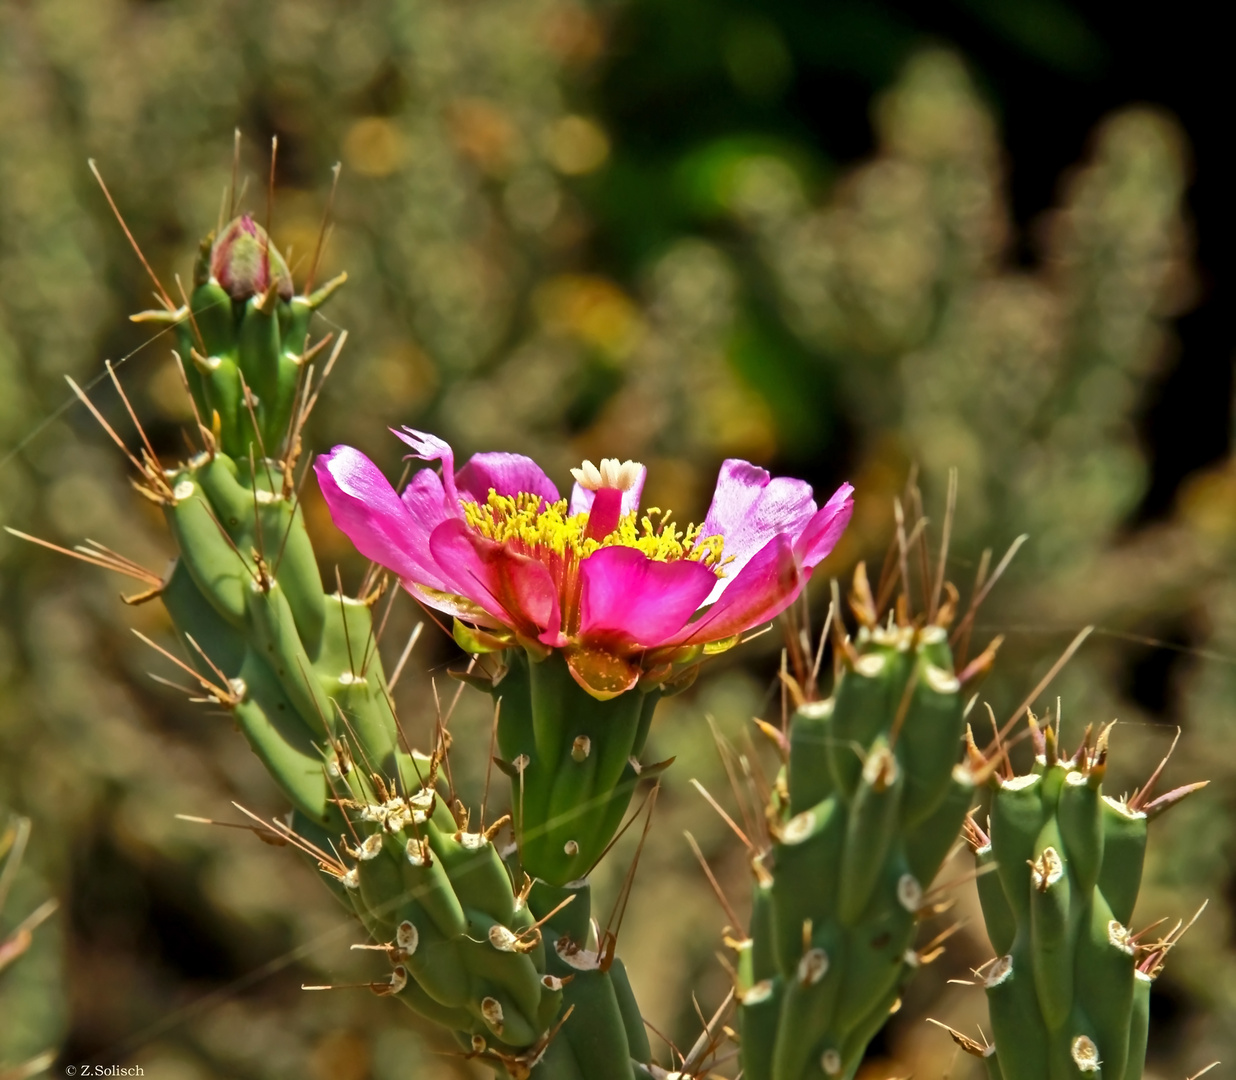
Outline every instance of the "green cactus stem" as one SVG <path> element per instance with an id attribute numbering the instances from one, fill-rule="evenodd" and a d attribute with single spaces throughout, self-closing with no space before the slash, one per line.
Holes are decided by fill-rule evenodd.
<path id="1" fill-rule="evenodd" d="M 771 842 L 752 859 L 756 883 L 750 933 L 738 946 L 738 997 L 741 1007 L 743 1072 L 752 1080 L 835 1080 L 854 1076 L 868 1043 L 895 1008 L 903 985 L 920 962 L 913 946 L 927 890 L 957 836 L 975 794 L 975 779 L 967 764 L 959 764 L 963 743 L 963 682 L 954 671 L 947 630 L 954 608 L 948 602 L 924 623 L 902 618 L 878 626 L 863 567 L 856 572 L 852 606 L 861 623 L 856 639 L 838 641 L 838 674 L 832 697 L 814 701 L 813 687 L 801 687 L 787 737 L 778 736 L 786 763 L 766 810 Z M 990 654 L 964 675 L 967 683 L 987 668 Z"/>
<path id="2" fill-rule="evenodd" d="M 136 317 L 176 326 L 203 449 L 187 461 L 166 469 L 149 449 L 130 457 L 140 472 L 138 489 L 162 509 L 178 553 L 166 576 L 132 603 L 160 597 L 206 697 L 227 710 L 294 809 L 288 821 L 260 826 L 314 859 L 339 898 L 354 911 L 390 962 L 390 976 L 371 985 L 453 1033 L 464 1050 L 513 1080 L 588 1078 L 632 1080 L 647 1070 L 652 1054 L 612 939 L 592 940 L 587 886 L 577 882 L 617 827 L 639 771 L 630 761 L 642 748 L 655 694 L 628 693 L 606 713 L 586 714 L 582 705 L 603 709 L 550 661 L 513 668 L 495 689 L 507 724 L 501 739 L 506 753 L 511 725 L 532 715 L 585 725 L 582 758 L 592 763 L 575 775 L 561 767 L 556 787 L 539 741 L 529 745 L 526 792 L 551 827 L 527 832 L 540 882 L 503 860 L 494 843 L 509 817 L 471 829 L 469 811 L 443 786 L 444 739 L 431 756 L 414 753 L 402 739 L 378 649 L 372 612 L 382 585 L 357 598 L 324 588 L 293 478 L 305 422 L 321 384 L 310 385 L 311 362 L 329 339 L 309 342 L 309 317 L 344 279 L 340 278 L 308 296 L 295 295 L 285 261 L 252 219 L 240 218 L 202 245 L 193 294 L 186 307 Z M 567 824 L 580 845 L 577 860 L 562 850 Z M 516 808 L 519 834 L 527 823 L 527 802 Z"/>
<path id="3" fill-rule="evenodd" d="M 344 273 L 308 295 L 295 295 L 286 263 L 261 226 L 246 214 L 233 220 L 217 239 L 212 235 L 203 240 L 188 304 L 176 310 L 154 310 L 133 316 L 134 321 L 174 325 L 186 378 L 200 422 L 212 433 L 219 449 L 236 459 L 249 458 L 251 446 L 259 458 L 281 458 L 291 453 L 283 439 L 296 429 L 292 422 L 297 400 L 304 386 L 307 367 L 318 350 L 310 347 L 310 323 L 313 313 L 347 280 Z"/>
<path id="4" fill-rule="evenodd" d="M 522 869 L 556 888 L 585 877 L 603 854 L 618 829 L 638 783 L 663 771 L 671 762 L 639 763 L 655 708 L 664 691 L 659 688 L 634 690 L 602 702 L 586 693 L 572 677 L 559 652 L 542 659 L 529 657 L 522 649 L 510 649 L 498 654 L 505 663 L 492 679 L 477 675 L 468 679 L 492 695 L 498 710 L 498 765 L 511 780 L 514 826 Z"/>
<path id="5" fill-rule="evenodd" d="M 991 942 L 1000 955 L 982 970 L 990 1010 L 991 1042 L 980 1043 L 952 1031 L 961 1047 L 984 1059 L 995 1080 L 1069 1080 L 1083 1075 L 1118 1080 L 1141 1080 L 1145 1059 L 1150 987 L 1173 941 L 1145 944 L 1129 929 L 1140 884 L 1149 821 L 1205 784 L 1188 784 L 1151 801 L 1149 793 L 1155 778 L 1127 800 L 1102 794 L 1111 724 L 1091 743 L 1090 728 L 1072 757 L 1060 754 L 1058 728 L 1040 728 L 1032 716 L 1029 725 L 1038 750 L 1033 769 L 1024 775 L 995 772 L 987 831 L 970 818 L 965 832 L 977 864 L 980 901 Z"/>

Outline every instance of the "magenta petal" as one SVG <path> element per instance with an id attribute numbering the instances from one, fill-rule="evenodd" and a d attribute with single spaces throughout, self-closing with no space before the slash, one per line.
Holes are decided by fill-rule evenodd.
<path id="1" fill-rule="evenodd" d="M 364 556 L 391 570 L 401 577 L 418 581 L 437 589 L 444 589 L 444 583 L 437 573 L 428 549 L 428 527 L 414 518 L 380 470 L 363 454 L 349 446 L 337 446 L 328 454 L 320 455 L 314 463 L 320 486 L 334 522 L 349 538 Z"/>
<path id="2" fill-rule="evenodd" d="M 458 499 L 454 476 L 454 457 L 452 447 L 438 436 L 407 427 L 402 430 L 389 429 L 399 438 L 414 450 L 413 456 L 426 461 L 441 461 L 443 468 L 443 485 L 451 506 L 457 505 Z"/>
<path id="3" fill-rule="evenodd" d="M 767 471 L 742 460 L 728 459 L 722 465 L 713 499 L 701 533 L 702 538 L 717 535 L 724 537 L 725 578 L 714 587 L 711 599 L 717 600 L 751 558 L 775 536 L 787 533 L 793 541 L 809 523 L 817 509 L 810 485 L 803 481 L 781 477 L 772 479 Z"/>
<path id="4" fill-rule="evenodd" d="M 790 538 L 778 534 L 753 556 L 731 582 L 719 601 L 677 638 L 679 644 L 700 644 L 728 638 L 768 621 L 777 616 L 796 599 L 809 576 L 801 570 L 796 560 Z"/>
<path id="5" fill-rule="evenodd" d="M 848 524 L 853 511 L 853 485 L 843 483 L 825 505 L 812 518 L 796 541 L 794 547 L 795 556 L 804 567 L 813 568 L 832 551 Z"/>
<path id="6" fill-rule="evenodd" d="M 629 489 L 623 492 L 622 501 L 622 514 L 638 511 L 647 473 L 646 467 L 641 465 L 636 479 Z M 596 493 L 576 482 L 573 487 L 568 512 L 573 515 L 591 510 Z"/>
<path id="7" fill-rule="evenodd" d="M 597 550 L 580 564 L 581 588 L 581 637 L 586 640 L 609 638 L 652 648 L 678 633 L 707 597 L 716 579 L 712 571 L 695 561 L 655 562 L 636 549 L 614 546 Z"/>
<path id="8" fill-rule="evenodd" d="M 475 453 L 456 475 L 455 480 L 460 496 L 484 503 L 491 489 L 500 495 L 509 496 L 525 493 L 538 495 L 548 503 L 558 502 L 559 491 L 538 465 L 526 456 L 499 452 Z"/>
<path id="9" fill-rule="evenodd" d="M 427 540 L 428 535 L 436 525 L 447 518 L 460 516 L 459 506 L 448 503 L 441 477 L 433 469 L 422 469 L 415 474 L 400 496 L 402 502 L 414 519 L 422 525 Z"/>
<path id="10" fill-rule="evenodd" d="M 544 565 L 531 558 L 511 552 L 499 543 L 479 536 L 461 520 L 448 518 L 434 529 L 430 537 L 430 548 L 437 563 L 444 571 L 449 567 L 452 581 L 448 590 L 475 602 L 504 624 L 529 637 L 557 639 L 561 622 L 557 593 L 552 576 Z"/>

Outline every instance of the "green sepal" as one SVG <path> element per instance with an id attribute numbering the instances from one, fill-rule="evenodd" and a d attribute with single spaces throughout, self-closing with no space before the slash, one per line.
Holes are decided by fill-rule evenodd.
<path id="1" fill-rule="evenodd" d="M 237 332 L 237 358 L 240 371 L 248 388 L 257 399 L 255 409 L 262 431 L 263 443 L 266 435 L 265 420 L 269 415 L 278 393 L 278 363 L 282 352 L 278 318 L 273 304 L 265 305 L 263 296 L 254 296 L 246 301 Z M 278 447 L 264 444 L 264 452 L 273 455 Z M 256 443 L 251 429 L 249 438 Z M 247 456 L 247 446 L 240 456 Z M 256 448 L 259 454 L 263 452 L 263 448 Z"/>
<path id="2" fill-rule="evenodd" d="M 456 643 L 468 654 L 484 654 L 504 651 L 512 647 L 514 643 L 513 635 L 483 630 L 464 623 L 455 618 L 452 623 L 452 635 Z"/>

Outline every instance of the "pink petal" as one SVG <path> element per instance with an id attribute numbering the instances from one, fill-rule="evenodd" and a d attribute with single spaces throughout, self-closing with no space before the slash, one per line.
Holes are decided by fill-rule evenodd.
<path id="1" fill-rule="evenodd" d="M 803 571 L 796 560 L 790 538 L 778 534 L 753 556 L 731 582 L 720 599 L 700 618 L 676 638 L 678 644 L 696 644 L 725 639 L 768 621 L 778 615 L 796 599 L 811 572 Z"/>
<path id="2" fill-rule="evenodd" d="M 843 483 L 825 505 L 812 518 L 796 541 L 794 547 L 795 556 L 804 567 L 813 568 L 832 551 L 848 524 L 853 511 L 853 485 Z"/>
<path id="3" fill-rule="evenodd" d="M 447 590 L 473 601 L 502 623 L 529 637 L 547 639 L 547 644 L 556 644 L 560 633 L 560 613 L 556 586 L 548 569 L 536 560 L 510 551 L 501 544 L 478 535 L 461 520 L 448 518 L 434 529 L 430 537 L 430 548 L 439 567 L 450 572 L 452 586 Z"/>
<path id="4" fill-rule="evenodd" d="M 451 507 L 457 506 L 458 498 L 454 476 L 454 455 L 450 445 L 432 434 L 405 427 L 402 431 L 391 429 L 395 435 L 413 449 L 413 456 L 426 461 L 441 460 L 443 467 L 443 485 Z"/>
<path id="5" fill-rule="evenodd" d="M 618 527 L 623 511 L 623 492 L 612 488 L 602 488 L 595 492 L 595 497 L 588 512 L 588 519 L 585 534 L 586 539 L 602 540 L 610 534 Z"/>
<path id="6" fill-rule="evenodd" d="M 531 459 L 522 455 L 495 452 L 474 454 L 454 477 L 460 496 L 484 503 L 491 489 L 500 495 L 513 496 L 522 493 L 536 494 L 549 503 L 558 502 L 559 491 L 538 465 Z"/>
<path id="7" fill-rule="evenodd" d="M 441 477 L 432 469 L 421 469 L 414 475 L 400 496 L 402 502 L 414 519 L 423 524 L 426 537 L 444 518 L 459 516 L 460 512 L 457 504 L 453 506 L 448 504 Z"/>
<path id="8" fill-rule="evenodd" d="M 314 463 L 320 487 L 334 522 L 352 541 L 362 554 L 399 575 L 439 589 L 447 588 L 435 568 L 428 546 L 429 528 L 411 514 L 380 470 L 363 454 L 349 446 L 337 446 L 328 454 L 320 455 Z"/>
<path id="9" fill-rule="evenodd" d="M 725 578 L 717 582 L 709 599 L 716 601 L 750 560 L 776 535 L 787 534 L 794 541 L 811 520 L 817 509 L 810 485 L 803 481 L 784 477 L 772 479 L 767 471 L 738 459 L 728 459 L 722 464 L 715 493 L 701 533 L 702 539 L 719 534 L 724 540 Z"/>
<path id="10" fill-rule="evenodd" d="M 585 640 L 610 639 L 629 645 L 655 647 L 681 630 L 711 591 L 716 576 L 700 563 L 688 560 L 669 563 L 653 561 L 635 548 L 608 547 L 597 550 L 580 564 L 581 588 L 581 638 Z"/>
<path id="11" fill-rule="evenodd" d="M 629 489 L 623 492 L 622 503 L 622 513 L 626 514 L 639 509 L 640 501 L 647 474 L 646 466 L 639 466 L 638 477 Z M 583 487 L 577 481 L 573 487 L 568 512 L 573 515 L 587 511 L 591 509 L 596 492 Z"/>

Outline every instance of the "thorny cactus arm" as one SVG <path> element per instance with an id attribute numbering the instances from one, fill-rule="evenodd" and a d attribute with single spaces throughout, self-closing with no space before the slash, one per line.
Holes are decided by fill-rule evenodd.
<path id="1" fill-rule="evenodd" d="M 985 1059 L 994 1080 L 1038 1080 L 1092 1074 L 1120 1080 L 1140 1080 L 1145 1063 L 1151 985 L 1182 928 L 1155 942 L 1145 942 L 1129 928 L 1140 885 L 1148 822 L 1206 784 L 1188 784 L 1151 801 L 1150 792 L 1158 773 L 1133 797 L 1118 799 L 1102 794 L 1112 724 L 1102 730 L 1092 746 L 1090 728 L 1072 758 L 1060 755 L 1058 726 L 1042 729 L 1030 718 L 1037 754 L 1034 769 L 1025 775 L 994 775 L 988 833 L 970 819 L 965 832 L 979 871 L 979 895 L 989 936 L 1000 956 L 982 971 L 990 1012 L 992 1043 L 979 1043 L 955 1031 L 952 1036 L 964 1049 Z"/>
<path id="2" fill-rule="evenodd" d="M 924 895 L 957 837 L 977 785 L 969 766 L 959 763 L 964 729 L 963 689 L 989 668 L 994 650 L 956 674 L 946 632 L 954 614 L 953 594 L 922 623 L 902 616 L 879 626 L 863 566 L 859 565 L 851 602 L 861 626 L 854 641 L 836 634 L 838 673 L 833 696 L 813 701 L 813 685 L 802 686 L 787 737 L 774 733 L 786 761 L 766 810 L 770 843 L 751 860 L 756 882 L 750 931 L 737 946 L 744 1075 L 755 1080 L 818 1080 L 853 1077 L 872 1038 L 885 1023 L 921 958 L 913 946 L 919 922 L 932 908 Z"/>
<path id="3" fill-rule="evenodd" d="M 392 974 L 372 986 L 452 1031 L 465 1050 L 510 1077 L 631 1079 L 651 1057 L 621 965 L 590 940 L 586 887 L 539 908 L 528 877 L 517 883 L 492 842 L 506 818 L 470 832 L 470 814 L 439 782 L 444 745 L 428 757 L 416 755 L 402 741 L 377 645 L 371 609 L 382 588 L 369 581 L 358 598 L 324 589 L 298 500 L 295 474 L 303 425 L 319 394 L 312 367 L 330 338 L 310 344 L 309 318 L 343 278 L 307 296 L 295 295 L 285 264 L 261 228 L 244 216 L 202 246 L 193 295 L 184 305 L 136 316 L 138 321 L 175 325 L 186 364 L 181 367 L 197 416 L 201 452 L 170 470 L 163 467 L 148 443 L 132 458 L 142 494 L 162 508 L 179 554 L 163 580 L 116 556 L 93 549 L 87 560 L 129 573 L 153 587 L 130 602 L 162 598 L 194 674 L 208 697 L 226 708 L 295 809 L 288 822 L 258 823 L 312 857 L 388 956 Z"/>

